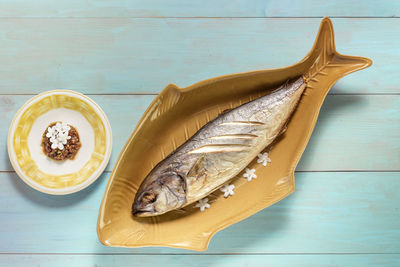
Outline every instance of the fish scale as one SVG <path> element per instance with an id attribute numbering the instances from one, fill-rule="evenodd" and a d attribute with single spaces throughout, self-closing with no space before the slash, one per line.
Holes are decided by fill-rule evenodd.
<path id="1" fill-rule="evenodd" d="M 290 83 L 286 83 L 271 93 L 224 112 L 206 124 L 193 136 L 163 160 L 155 166 L 142 183 L 135 197 L 132 209 L 134 216 L 152 216 L 162 214 L 168 211 L 181 208 L 207 196 L 237 175 L 266 147 L 273 142 L 278 135 L 282 133 L 288 121 L 296 107 L 306 86 L 305 80 L 301 77 Z"/>

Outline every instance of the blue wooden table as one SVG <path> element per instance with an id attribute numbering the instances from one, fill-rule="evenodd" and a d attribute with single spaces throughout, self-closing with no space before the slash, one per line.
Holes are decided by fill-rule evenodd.
<path id="1" fill-rule="evenodd" d="M 126 0 L 56 0 L 1 0 L 0 6 L 0 266 L 279 266 L 337 266 L 400 265 L 400 1 L 344 0 L 336 1 L 294 0 L 206 0 L 200 1 Z M 337 49 L 340 53 L 370 57 L 375 63 L 372 67 L 344 78 L 336 84 L 325 101 L 314 133 L 297 169 L 295 193 L 269 208 L 217 234 L 213 239 L 207 252 L 200 253 L 177 249 L 160 248 L 121 249 L 102 246 L 97 240 L 96 225 L 99 205 L 111 170 L 122 147 L 144 111 L 158 92 L 171 82 L 185 86 L 204 79 L 224 74 L 268 68 L 283 67 L 296 62 L 304 56 L 311 47 L 322 16 L 331 16 L 335 28 Z M 34 94 L 56 88 L 72 89 L 89 95 L 107 112 L 114 134 L 114 145 L 110 163 L 98 181 L 84 191 L 68 196 L 49 196 L 31 189 L 17 177 L 8 160 L 6 145 L 8 127 L 18 108 Z"/>

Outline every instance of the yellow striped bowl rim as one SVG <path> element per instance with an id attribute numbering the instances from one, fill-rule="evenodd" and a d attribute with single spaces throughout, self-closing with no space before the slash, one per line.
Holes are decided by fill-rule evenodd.
<path id="1" fill-rule="evenodd" d="M 8 152 L 11 163 L 19 177 L 32 188 L 45 193 L 57 195 L 68 194 L 84 189 L 96 180 L 104 170 L 109 160 L 112 147 L 112 133 L 110 124 L 105 114 L 99 106 L 90 98 L 80 93 L 69 90 L 52 90 L 37 95 L 26 102 L 17 112 L 10 126 L 8 137 Z M 94 134 L 94 149 L 89 160 L 82 168 L 75 172 L 61 175 L 48 174 L 44 170 L 40 170 L 31 156 L 28 145 L 28 136 L 33 124 L 38 117 L 51 110 L 58 108 L 62 108 L 71 109 L 80 113 L 89 123 L 93 129 Z"/>

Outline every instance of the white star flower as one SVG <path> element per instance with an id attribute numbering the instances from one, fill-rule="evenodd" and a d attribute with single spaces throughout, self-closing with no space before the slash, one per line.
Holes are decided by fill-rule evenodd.
<path id="1" fill-rule="evenodd" d="M 46 136 L 50 141 L 50 143 L 52 143 L 51 147 L 52 149 L 56 149 L 63 150 L 65 145 L 67 144 L 67 140 L 68 140 L 72 137 L 68 135 L 69 131 L 71 128 L 70 126 L 63 122 L 64 123 L 57 122 L 56 125 L 52 126 L 53 127 L 48 127 L 47 131 Z"/>
<path id="2" fill-rule="evenodd" d="M 62 126 L 62 130 L 65 132 L 70 130 L 70 126 L 67 124 L 63 122 L 61 125 Z"/>
<path id="3" fill-rule="evenodd" d="M 234 190 L 235 186 L 233 184 L 231 185 L 228 184 L 224 185 L 221 189 L 220 187 L 220 191 L 224 192 L 224 197 L 226 198 L 231 195 L 234 195 Z"/>
<path id="4" fill-rule="evenodd" d="M 52 127 L 48 127 L 48 130 L 46 134 L 46 137 L 50 138 L 51 137 L 55 134 L 55 129 Z"/>
<path id="5" fill-rule="evenodd" d="M 263 166 L 267 166 L 268 165 L 266 164 L 271 162 L 271 160 L 268 156 L 268 153 L 266 152 L 262 154 L 258 154 L 258 155 L 257 163 L 262 163 Z"/>
<path id="6" fill-rule="evenodd" d="M 245 170 L 245 174 L 244 172 L 243 177 L 248 178 L 246 179 L 250 182 L 252 179 L 256 179 L 257 178 L 257 174 L 256 176 L 255 171 L 257 170 L 253 169 L 246 168 Z"/>
<path id="7" fill-rule="evenodd" d="M 195 207 L 199 207 L 201 212 L 204 212 L 206 208 L 210 208 L 210 204 L 208 202 L 208 198 L 205 198 L 200 200 L 196 203 Z"/>
<path id="8" fill-rule="evenodd" d="M 58 148 L 59 150 L 63 150 L 64 149 L 64 145 L 60 142 L 58 144 Z"/>

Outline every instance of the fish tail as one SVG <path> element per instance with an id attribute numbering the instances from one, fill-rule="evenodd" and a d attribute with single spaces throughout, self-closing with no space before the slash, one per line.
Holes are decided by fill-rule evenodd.
<path id="1" fill-rule="evenodd" d="M 324 81 L 332 84 L 341 77 L 355 71 L 363 69 L 371 65 L 372 61 L 368 58 L 343 55 L 337 52 L 335 47 L 333 26 L 331 21 L 327 16 L 321 22 L 318 34 L 311 52 L 303 59 L 302 63 L 306 64 L 308 71 L 302 75 L 309 87 L 312 87 L 314 82 L 322 82 Z M 340 68 L 340 71 L 328 71 L 329 68 Z"/>

